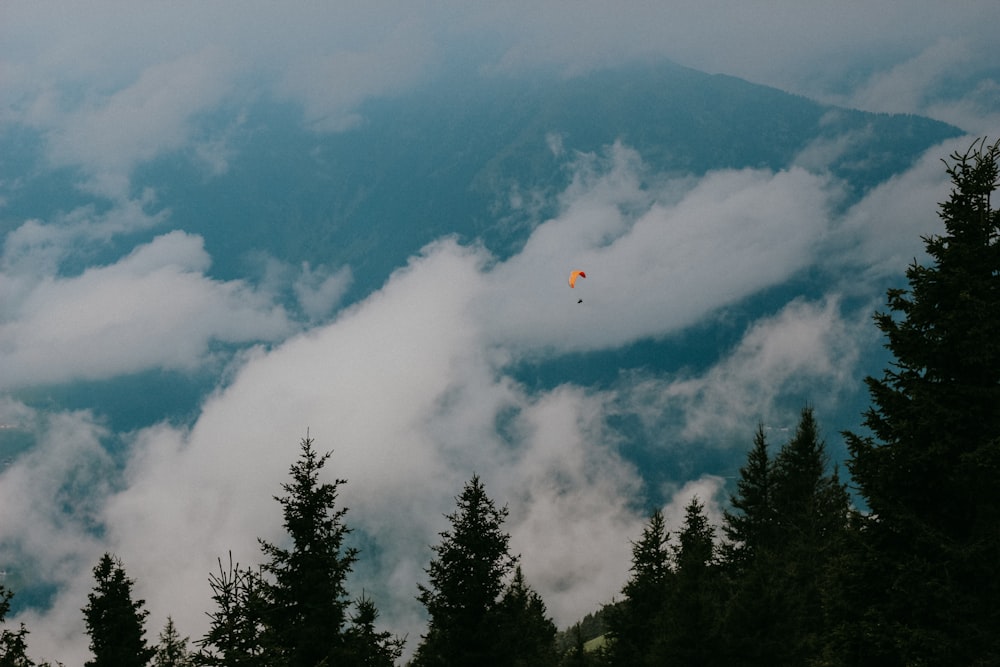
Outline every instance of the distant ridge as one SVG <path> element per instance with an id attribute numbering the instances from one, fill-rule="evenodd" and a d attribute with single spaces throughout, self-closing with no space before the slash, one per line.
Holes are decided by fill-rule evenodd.
<path id="1" fill-rule="evenodd" d="M 615 68 L 568 78 L 536 76 L 523 78 L 454 73 L 406 94 L 368 101 L 359 110 L 360 124 L 340 133 L 315 133 L 305 126 L 299 107 L 263 100 L 244 108 L 225 108 L 201 118 L 201 133 L 214 137 L 240 112 L 246 119 L 228 140 L 229 168 L 222 175 L 208 175 L 189 154 L 170 154 L 138 168 L 132 182 L 136 193 L 149 186 L 157 193 L 157 205 L 171 209 L 172 226 L 202 235 L 213 260 L 212 274 L 221 278 L 243 277 L 262 253 L 293 264 L 351 265 L 356 280 L 348 299 L 359 297 L 382 284 L 389 273 L 430 240 L 452 233 L 465 240 L 481 238 L 500 258 L 518 250 L 537 221 L 509 208 L 506 198 L 512 188 L 555 195 L 568 184 L 567 162 L 575 152 L 597 152 L 618 140 L 638 151 L 654 173 L 685 175 L 729 168 L 785 169 L 809 145 L 819 140 L 843 146 L 830 168 L 854 197 L 908 167 L 926 148 L 963 132 L 954 126 L 917 116 L 876 114 L 840 109 L 730 76 L 711 75 L 667 62 Z M 63 170 L 8 196 L 0 229 L 7 232 L 22 221 L 19 210 L 44 218 L 39 203 L 64 211 L 73 208 L 72 175 Z M 42 139 L 19 132 L 0 137 L 0 150 L 15 157 L 20 173 L 32 172 L 30 155 Z M 155 227 L 111 244 L 99 260 L 112 261 L 158 231 Z M 547 141 L 558 136 L 566 154 L 554 155 Z"/>
<path id="2" fill-rule="evenodd" d="M 497 224 L 505 215 L 503 196 L 511 187 L 555 193 L 567 184 L 566 158 L 552 154 L 546 138 L 558 134 L 566 151 L 597 151 L 619 139 L 632 148 L 657 172 L 697 175 L 718 168 L 786 168 L 807 145 L 818 139 L 853 137 L 832 168 L 857 194 L 909 166 L 925 149 L 962 131 L 944 123 L 916 116 L 896 116 L 839 109 L 729 76 L 711 75 L 667 63 L 614 69 L 566 79 L 453 76 L 406 95 L 372 101 L 362 106 L 360 126 L 334 135 L 278 130 L 297 109 L 265 104 L 254 109 L 229 172 L 215 179 L 185 177 L 176 157 L 145 169 L 143 179 L 163 193 L 186 230 L 204 234 L 217 271 L 230 275 L 242 274 L 241 260 L 254 251 L 265 251 L 291 263 L 351 264 L 361 292 L 379 285 L 391 270 L 430 240 L 453 232 L 466 239 L 480 237 L 500 256 L 519 248 L 531 225 Z M 165 184 L 179 182 L 185 191 L 171 193 Z M 280 200 L 270 198 L 276 189 L 287 194 Z"/>

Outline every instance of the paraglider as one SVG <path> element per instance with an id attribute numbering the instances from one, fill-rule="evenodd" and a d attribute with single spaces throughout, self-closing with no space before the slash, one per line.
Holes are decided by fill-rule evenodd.
<path id="1" fill-rule="evenodd" d="M 575 285 L 578 278 L 586 278 L 585 272 L 581 270 L 575 270 L 570 273 L 568 283 L 570 288 L 575 288 Z M 577 303 L 582 303 L 582 298 L 577 301 Z"/>

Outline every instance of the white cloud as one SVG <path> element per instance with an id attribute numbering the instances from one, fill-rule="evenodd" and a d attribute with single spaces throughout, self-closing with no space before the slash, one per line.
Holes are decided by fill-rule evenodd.
<path id="1" fill-rule="evenodd" d="M 44 647 L 31 653 L 34 658 L 63 656 L 78 650 L 83 632 L 83 620 L 79 610 L 86 601 L 80 573 L 88 572 L 103 546 L 93 531 L 100 521 L 104 497 L 112 489 L 115 467 L 102 443 L 109 433 L 90 414 L 83 412 L 43 414 L 6 400 L 0 407 L 5 415 L 17 414 L 13 421 L 18 430 L 31 432 L 37 439 L 35 446 L 0 472 L 0 565 L 23 586 L 46 584 L 57 586 L 57 602 L 53 611 L 44 618 L 31 611 L 19 617 L 31 630 L 30 647 Z"/>
<path id="2" fill-rule="evenodd" d="M 65 260 L 76 255 L 82 255 L 116 236 L 150 229 L 162 224 L 169 218 L 169 211 L 150 212 L 156 203 L 154 193 L 147 189 L 139 198 L 120 201 L 108 210 L 99 213 L 91 206 L 85 206 L 57 216 L 50 222 L 34 219 L 27 220 L 5 236 L 0 261 L 0 268 L 7 277 L 32 280 L 57 273 Z"/>
<path id="3" fill-rule="evenodd" d="M 856 320 L 843 317 L 837 297 L 829 297 L 822 302 L 792 301 L 774 316 L 756 321 L 746 332 L 735 348 L 704 373 L 687 377 L 639 379 L 632 385 L 624 388 L 623 404 L 644 418 L 650 428 L 663 433 L 662 440 L 679 449 L 690 443 L 724 445 L 735 442 L 745 443 L 748 426 L 761 421 L 782 423 L 800 410 L 802 397 L 807 396 L 819 410 L 833 410 L 847 391 L 856 388 L 858 358 L 866 337 L 860 333 L 868 325 L 867 312 L 858 315 Z"/>
<path id="4" fill-rule="evenodd" d="M 168 62 L 155 64 L 144 70 L 131 85 L 110 95 L 85 102 L 71 112 L 49 134 L 48 151 L 50 160 L 56 165 L 83 165 L 89 180 L 82 185 L 92 192 L 114 199 L 122 199 L 128 195 L 131 169 L 165 152 L 182 148 L 192 140 L 192 120 L 194 116 L 215 106 L 227 93 L 230 64 L 226 55 L 214 48 Z"/>
<path id="5" fill-rule="evenodd" d="M 705 515 L 711 525 L 718 527 L 722 525 L 724 505 L 724 480 L 718 476 L 706 475 L 695 480 L 691 480 L 681 485 L 671 485 L 668 489 L 670 500 L 661 510 L 664 518 L 664 525 L 674 538 L 683 530 L 687 507 L 695 498 L 703 506 Z"/>
<path id="6" fill-rule="evenodd" d="M 349 479 L 340 498 L 350 509 L 348 521 L 376 542 L 379 558 L 359 568 L 360 585 L 374 593 L 389 625 L 418 637 L 421 612 L 412 595 L 453 498 L 474 470 L 482 473 L 494 498 L 511 506 L 512 547 L 523 555 L 525 571 L 561 625 L 616 594 L 627 575 L 629 540 L 639 534 L 644 517 L 635 513 L 633 500 L 643 492 L 639 475 L 616 451 L 618 437 L 606 427 L 605 416 L 614 411 L 650 409 L 642 386 L 596 394 L 568 386 L 531 395 L 505 374 L 504 334 L 480 306 L 485 295 L 494 295 L 496 267 L 482 250 L 444 241 L 429 247 L 371 297 L 341 313 L 335 321 L 290 339 L 270 352 L 252 352 L 230 383 L 206 403 L 190 430 L 161 425 L 138 434 L 122 491 L 110 495 L 103 511 L 107 547 L 122 556 L 159 624 L 170 613 L 185 632 L 196 636 L 204 630 L 208 574 L 229 549 L 244 564 L 259 558 L 255 538 L 279 539 L 280 511 L 273 498 L 297 453 L 297 440 L 308 427 L 322 449 L 334 449 L 330 474 Z M 740 429 L 780 391 L 804 377 L 840 383 L 851 366 L 846 334 L 834 301 L 819 305 L 795 303 L 772 321 L 754 327 L 730 358 L 703 378 L 660 385 L 656 391 L 687 415 L 686 436 L 705 429 L 709 413 L 730 415 Z M 197 238 L 176 232 L 140 249 L 113 267 L 96 270 L 95 286 L 121 275 L 135 285 L 165 272 L 175 294 L 177 277 L 189 273 L 209 293 L 217 290 L 196 273 L 208 264 Z M 626 193 L 625 201 L 647 199 L 621 172 L 572 198 L 569 210 L 586 200 L 603 213 L 611 193 Z M 735 172 L 713 181 L 724 197 L 688 193 L 676 207 L 694 206 L 688 198 L 695 195 L 710 204 L 770 183 L 768 175 Z M 32 618 L 49 638 L 81 602 L 62 596 L 50 616 Z M 690 487 L 717 513 L 712 477 Z M 642 228 L 638 222 L 616 234 L 609 248 Z M 85 590 L 89 572 L 82 571 L 66 592 Z M 762 404 L 736 405 L 737 395 L 761 397 Z M 199 318 L 177 312 L 165 321 L 191 323 Z M 78 299 L 101 290 L 70 290 Z M 525 320 L 524 328 L 549 326 Z M 601 237 L 595 223 L 591 240 Z M 588 217 L 576 209 L 574 220 Z"/>
<path id="7" fill-rule="evenodd" d="M 969 137 L 962 137 L 930 148 L 910 169 L 889 179 L 873 188 L 862 200 L 852 206 L 838 222 L 836 230 L 828 239 L 834 251 L 827 259 L 834 263 L 843 263 L 852 267 L 853 280 L 878 278 L 890 273 L 899 273 L 916 258 L 924 257 L 924 246 L 921 237 L 942 231 L 938 214 L 939 203 L 947 200 L 951 183 L 940 160 L 956 150 L 965 151 L 973 140 Z"/>
<path id="8" fill-rule="evenodd" d="M 515 459 L 510 466 L 495 466 L 491 476 L 503 478 L 501 494 L 511 502 L 511 548 L 522 556 L 525 575 L 542 593 L 548 609 L 561 628 L 578 621 L 584 609 L 594 610 L 612 599 L 624 584 L 630 555 L 629 541 L 640 529 L 642 517 L 637 515 L 630 500 L 641 495 L 640 474 L 618 456 L 614 446 L 618 439 L 604 424 L 610 396 L 589 395 L 575 388 L 559 387 L 526 407 L 520 425 L 525 430 Z"/>
<path id="9" fill-rule="evenodd" d="M 65 561 L 76 556 L 82 545 L 93 545 L 97 542 L 84 531 L 87 525 L 95 525 L 101 507 L 94 501 L 110 491 L 111 460 L 100 444 L 107 433 L 88 413 L 39 414 L 21 407 L 17 427 L 21 430 L 39 431 L 43 434 L 36 446 L 13 462 L 2 474 L 3 483 L 0 487 L 4 520 L 1 526 L 0 544 L 33 554 L 35 571 L 24 575 L 30 581 L 38 581 L 55 574 L 58 579 L 65 579 L 74 569 L 67 569 Z"/>
<path id="10" fill-rule="evenodd" d="M 319 320 L 331 313 L 335 305 L 337 305 L 350 285 L 352 278 L 350 267 L 344 267 L 332 274 L 324 267 L 313 268 L 307 263 L 303 263 L 301 274 L 295 281 L 293 287 L 296 297 L 304 313 L 312 320 Z"/>
<path id="11" fill-rule="evenodd" d="M 600 3 L 443 3 L 176 3 L 148 5 L 101 1 L 83 6 L 12 0 L 0 25 L 0 75 L 6 88 L 0 123 L 26 125 L 41 132 L 51 164 L 79 168 L 91 193 L 115 200 L 105 214 L 84 207 L 49 221 L 27 221 L 5 237 L 0 277 L 0 382 L 6 388 L 114 376 L 150 368 L 189 369 L 210 361 L 214 340 L 246 349 L 190 428 L 161 424 L 131 435 L 112 434 L 90 413 L 59 413 L 45 417 L 9 401 L 0 410 L 4 423 L 31 423 L 40 444 L 0 473 L 0 530 L 60 588 L 51 610 L 26 612 L 34 656 L 82 664 L 86 651 L 80 616 L 95 558 L 105 547 L 120 554 L 152 611 L 151 636 L 170 613 L 185 634 L 199 635 L 209 603 L 207 575 L 229 548 L 244 564 L 257 558 L 256 536 L 277 539 L 281 520 L 274 500 L 307 427 L 321 449 L 335 449 L 329 472 L 349 480 L 341 492 L 349 520 L 379 548 L 357 573 L 394 629 L 419 637 L 421 612 L 412 595 L 455 495 L 475 470 L 497 501 L 510 503 L 512 539 L 529 575 L 562 625 L 609 598 L 627 577 L 629 543 L 645 521 L 633 504 L 648 490 L 617 450 L 619 435 L 607 428 L 606 415 L 631 411 L 681 446 L 695 439 L 746 437 L 747 424 L 786 411 L 784 400 L 822 385 L 831 404 L 852 380 L 866 316 L 846 312 L 837 298 L 799 299 L 749 327 L 739 344 L 702 373 L 662 377 L 637 372 L 606 393 L 568 386 L 531 392 L 510 377 L 507 362 L 577 351 L 608 350 L 645 338 L 668 336 L 767 286 L 785 281 L 826 253 L 822 267 L 874 266 L 851 297 L 866 296 L 877 278 L 908 263 L 946 185 L 935 149 L 911 171 L 875 189 L 841 219 L 830 219 L 837 185 L 803 167 L 820 171 L 838 145 L 813 145 L 789 171 L 720 171 L 696 180 L 658 182 L 634 152 L 619 144 L 600 155 L 582 156 L 556 217 L 539 225 L 520 254 L 500 263 L 480 249 L 443 241 L 430 246 L 368 299 L 330 318 L 350 279 L 349 269 L 278 267 L 280 288 L 291 287 L 305 316 L 322 324 L 300 334 L 266 289 L 206 276 L 211 260 L 198 237 L 174 230 L 114 262 L 58 278 L 60 267 L 105 241 L 167 222 L 151 191 L 129 199 L 134 167 L 171 151 L 185 151 L 215 175 L 230 167 L 226 133 L 206 137 L 198 125 L 205 111 L 232 108 L 236 128 L 248 100 L 276 96 L 302 105 L 306 120 L 322 131 L 350 127 L 362 102 L 419 84 L 454 57 L 489 72 L 553 68 L 569 74 L 640 58 L 662 56 L 828 99 L 956 119 L 969 129 L 996 127 L 996 82 L 984 76 L 958 97 L 942 94 L 940 86 L 970 54 L 991 53 L 999 5 L 991 3 L 808 7 L 787 1 L 769 13 L 724 4 L 636 3 L 626 11 Z M 676 531 L 683 507 L 696 494 L 718 518 L 721 480 L 703 477 L 666 484 L 668 524 Z M 131 453 L 121 487 L 111 487 L 102 439 L 124 438 Z M 54 504 L 50 490 L 70 484 L 84 493 L 69 515 Z M 565 283 L 570 268 L 587 269 L 588 276 L 574 292 Z M 557 157 L 567 151 L 555 128 L 546 143 Z M 99 519 L 106 530 L 99 539 L 86 528 Z"/>
<path id="12" fill-rule="evenodd" d="M 366 46 L 365 50 L 340 50 L 335 48 L 332 53 L 321 55 L 309 54 L 288 69 L 277 88 L 281 93 L 303 104 L 307 124 L 316 131 L 343 131 L 362 121 L 356 107 L 368 98 L 394 93 L 411 86 L 422 78 L 434 57 L 434 50 L 427 37 L 414 23 L 403 23 L 392 27 L 383 38 Z"/>
<path id="13" fill-rule="evenodd" d="M 347 520 L 375 540 L 381 555 L 374 578 L 360 583 L 375 594 L 387 621 L 414 638 L 420 634 L 414 587 L 454 498 L 473 471 L 482 471 L 494 498 L 511 503 L 514 543 L 562 622 L 569 622 L 582 604 L 595 604 L 621 586 L 623 553 L 637 525 L 627 506 L 639 483 L 636 473 L 618 459 L 601 425 L 602 399 L 565 388 L 533 399 L 490 363 L 468 304 L 482 292 L 481 253 L 446 242 L 431 247 L 367 301 L 342 313 L 335 322 L 291 339 L 270 353 L 253 355 L 228 387 L 208 402 L 190 432 L 159 425 L 139 435 L 124 490 L 110 498 L 105 513 L 109 545 L 124 558 L 158 621 L 171 613 L 185 633 L 203 630 L 207 575 L 217 558 L 231 548 L 242 563 L 257 559 L 256 538 L 278 539 L 281 520 L 273 498 L 297 453 L 297 439 L 308 427 L 322 449 L 334 449 L 330 474 L 348 478 L 341 500 L 350 510 Z M 507 440 L 493 428 L 504 414 L 512 415 Z M 586 516 L 588 529 L 584 535 L 578 526 Z"/>
<path id="14" fill-rule="evenodd" d="M 957 39 L 946 38 L 936 42 L 917 55 L 886 70 L 877 72 L 858 90 L 853 93 L 851 100 L 852 105 L 866 110 L 890 113 L 905 113 L 925 107 L 926 99 L 943 80 L 952 78 L 962 70 L 967 69 L 974 57 L 967 44 Z"/>
<path id="15" fill-rule="evenodd" d="M 646 58 L 668 58 L 709 71 L 727 73 L 821 98 L 904 112 L 940 112 L 955 120 L 974 120 L 970 105 L 937 98 L 929 106 L 926 93 L 964 64 L 986 68 L 1000 8 L 989 0 L 952 5 L 930 2 L 902 5 L 884 2 L 828 7 L 785 2 L 763 15 L 755 8 L 715 2 L 688 5 L 673 3 L 632 3 L 626 11 L 597 2 L 576 3 L 570 12 L 562 3 L 339 3 L 335 6 L 254 2 L 182 3 L 136 7 L 119 2 L 96 2 L 76 8 L 53 3 L 13 1 L 5 4 L 4 24 L 0 28 L 0 66 L 11 103 L 0 112 L 0 122 L 19 122 L 41 129 L 48 136 L 50 156 L 58 164 L 81 165 L 89 176 L 86 186 L 103 195 L 122 196 L 132 167 L 160 153 L 202 141 L 191 132 L 194 118 L 225 100 L 240 102 L 260 94 L 285 96 L 303 105 L 307 121 L 319 130 L 342 129 L 358 121 L 357 106 L 370 97 L 396 93 L 422 81 L 451 59 L 477 63 L 487 70 L 529 71 L 548 66 L 570 73 Z M 986 92 L 980 86 L 969 94 L 981 99 Z"/>
<path id="16" fill-rule="evenodd" d="M 1000 16 L 997 4 L 986 0 L 954 5 L 926 2 L 900 4 L 887 1 L 830 5 L 805 4 L 785 0 L 770 3 L 764 13 L 758 5 L 716 1 L 698 3 L 656 2 L 630 3 L 627 11 L 596 1 L 575 3 L 570 12 L 559 2 L 486 4 L 466 17 L 470 31 L 491 31 L 500 51 L 493 66 L 505 71 L 533 71 L 541 66 L 555 67 L 570 74 L 616 63 L 651 57 L 665 57 L 701 70 L 729 74 L 810 96 L 832 96 L 862 74 L 882 75 L 945 39 L 964 46 L 972 53 L 988 54 L 994 41 L 993 28 Z M 934 70 L 938 63 L 927 61 Z"/>
<path id="17" fill-rule="evenodd" d="M 822 178 L 798 168 L 777 173 L 752 170 L 714 172 L 707 175 L 677 200 L 671 183 L 660 193 L 641 185 L 641 163 L 631 150 L 617 145 L 611 151 L 607 170 L 583 185 L 570 187 L 561 215 L 537 227 L 520 254 L 490 271 L 490 295 L 479 304 L 489 324 L 488 335 L 501 343 L 528 350 L 578 351 L 614 347 L 647 337 L 662 336 L 692 324 L 714 310 L 787 278 L 812 261 L 817 242 L 826 232 L 831 185 Z M 584 269 L 588 276 L 571 292 L 565 281 L 572 269 Z"/>
<path id="18" fill-rule="evenodd" d="M 588 156 L 562 199 L 560 216 L 539 226 L 520 254 L 499 264 L 481 248 L 444 240 L 430 245 L 372 296 L 338 313 L 335 320 L 289 338 L 270 350 L 250 348 L 233 376 L 207 401 L 190 429 L 161 424 L 136 434 L 121 490 L 95 487 L 93 505 L 106 530 L 101 545 L 121 555 L 152 611 L 151 628 L 172 614 L 184 634 L 201 634 L 209 598 L 207 575 L 230 549 L 243 564 L 258 559 L 257 538 L 280 539 L 280 511 L 273 498 L 297 453 L 297 440 L 309 429 L 321 449 L 334 449 L 330 474 L 349 480 L 341 492 L 349 522 L 377 546 L 377 555 L 359 565 L 356 583 L 372 593 L 391 628 L 419 637 L 421 610 L 413 595 L 454 498 L 474 470 L 481 473 L 495 499 L 510 504 L 512 544 L 524 557 L 525 571 L 562 625 L 616 594 L 627 575 L 629 542 L 642 531 L 634 501 L 646 493 L 639 475 L 618 453 L 619 436 L 607 427 L 607 415 L 631 412 L 681 445 L 695 440 L 745 435 L 747 424 L 785 409 L 781 398 L 824 385 L 832 402 L 854 375 L 858 325 L 842 314 L 837 299 L 793 301 L 776 315 L 752 325 L 736 348 L 703 374 L 691 377 L 625 377 L 613 391 L 595 393 L 569 385 L 531 393 L 508 376 L 507 363 L 549 352 L 610 348 L 647 336 L 674 333 L 723 305 L 789 276 L 810 261 L 830 223 L 825 210 L 830 184 L 798 168 L 786 172 L 730 171 L 654 186 L 635 152 L 616 145 L 604 157 Z M 242 283 L 213 281 L 204 275 L 211 262 L 199 238 L 179 231 L 159 237 L 112 265 L 91 268 L 72 278 L 42 278 L 25 293 L 0 334 L 16 381 L 102 376 L 155 366 L 187 368 L 204 360 L 208 341 L 282 340 L 291 332 L 287 318 L 267 297 Z M 57 651 L 90 583 L 88 567 L 66 580 L 51 612 L 28 614 L 46 651 Z M 322 320 L 349 276 L 303 266 L 297 289 L 305 311 Z M 719 480 L 713 477 L 665 489 L 681 507 L 696 492 L 717 517 Z M 567 267 L 580 265 L 590 272 L 577 291 L 565 285 Z"/>
<path id="19" fill-rule="evenodd" d="M 85 379 L 103 379 L 153 368 L 191 370 L 208 360 L 209 344 L 214 341 L 241 343 L 278 340 L 292 332 L 292 326 L 282 309 L 272 304 L 269 297 L 238 281 L 220 282 L 209 279 L 203 273 L 210 261 L 200 238 L 177 231 L 162 235 L 111 266 L 89 268 L 78 276 L 62 278 L 46 277 L 26 287 L 6 279 L 0 287 L 11 287 L 8 297 L 19 291 L 17 302 L 8 302 L 5 321 L 0 324 L 0 353 L 5 371 L 0 382 L 4 388 Z"/>
<path id="20" fill-rule="evenodd" d="M 916 114 L 931 117 L 954 125 L 974 135 L 996 135 L 1000 129 L 1000 114 L 997 103 L 1000 93 L 1000 61 L 982 55 L 990 51 L 991 37 L 983 42 L 983 36 L 972 30 L 961 34 L 945 33 L 927 43 L 918 42 L 914 53 L 868 75 L 859 86 L 840 93 L 828 92 L 817 95 L 821 100 L 873 112 Z"/>
<path id="21" fill-rule="evenodd" d="M 648 336 L 666 336 L 763 287 L 779 282 L 816 260 L 831 226 L 827 204 L 837 191 L 828 181 L 798 168 L 776 173 L 754 170 L 714 172 L 697 181 L 658 182 L 632 150 L 618 144 L 601 156 L 583 156 L 556 218 L 540 224 L 520 254 L 500 263 L 479 246 L 462 246 L 448 239 L 429 245 L 368 298 L 325 320 L 350 274 L 304 266 L 294 287 L 305 312 L 323 324 L 287 338 L 294 329 L 266 292 L 205 277 L 211 261 L 198 237 L 178 231 L 158 237 L 115 263 L 66 278 L 30 276 L 0 334 L 14 382 L 104 377 L 148 367 L 189 368 L 205 359 L 208 341 L 274 341 L 273 349 L 249 347 L 189 428 L 160 424 L 128 437 L 131 454 L 121 487 L 93 486 L 86 515 L 101 520 L 106 532 L 74 551 L 76 570 L 64 576 L 52 610 L 23 615 L 44 655 L 63 660 L 80 655 L 79 617 L 91 573 L 80 561 L 100 546 L 120 554 L 152 611 L 151 629 L 172 615 L 183 633 L 197 637 L 205 629 L 209 574 L 230 549 L 243 564 L 258 560 L 257 538 L 280 539 L 280 509 L 273 499 L 297 454 L 298 439 L 309 429 L 321 449 L 334 449 L 329 474 L 349 480 L 341 495 L 349 523 L 376 546 L 351 583 L 373 594 L 388 626 L 413 638 L 421 634 L 421 609 L 413 597 L 454 497 L 475 470 L 482 475 L 492 496 L 511 507 L 512 546 L 523 556 L 525 572 L 562 625 L 616 594 L 627 576 L 629 547 L 645 521 L 635 504 L 650 491 L 618 451 L 621 435 L 608 428 L 608 415 L 634 414 L 678 451 L 695 440 L 745 443 L 747 424 L 785 418 L 800 408 L 799 397 L 823 386 L 817 409 L 833 404 L 854 381 L 864 315 L 845 313 L 837 297 L 793 300 L 773 316 L 756 321 L 733 349 L 699 375 L 656 376 L 639 372 L 603 393 L 569 385 L 531 392 L 510 377 L 508 363 L 567 351 L 609 349 Z M 720 515 L 721 479 L 704 477 L 665 484 L 671 527 L 693 494 L 703 500 L 713 520 Z M 861 241 L 874 260 L 892 251 L 857 222 L 859 208 L 838 224 L 838 233 Z M 927 185 L 923 164 L 896 183 L 898 196 Z M 589 271 L 577 291 L 565 285 L 569 266 Z M 41 480 L 42 469 L 22 467 L 23 486 Z M 27 232 L 13 247 L 41 253 Z M 77 521 L 68 536 L 88 537 Z M 292 282 L 287 266 L 279 282 Z"/>

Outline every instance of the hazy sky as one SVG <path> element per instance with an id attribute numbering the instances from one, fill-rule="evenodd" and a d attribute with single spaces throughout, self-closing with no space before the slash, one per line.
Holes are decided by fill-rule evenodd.
<path id="1" fill-rule="evenodd" d="M 172 151 L 188 154 L 209 179 L 241 158 L 228 141 L 246 106 L 264 97 L 295 103 L 314 133 L 350 131 L 363 100 L 419 88 L 458 63 L 487 77 L 545 71 L 565 76 L 640 59 L 666 58 L 707 72 L 731 74 L 827 102 L 873 111 L 922 114 L 955 124 L 972 135 L 1000 136 L 999 2 L 877 2 L 815 3 L 397 2 L 6 2 L 0 4 L 0 133 L 29 129 L 43 137 L 45 171 L 70 168 L 93 205 L 14 221 L 4 211 L 7 196 L 46 174 L 24 173 L 0 182 L 0 214 L 7 230 L 0 256 L 0 425 L 31 437 L 36 444 L 0 470 L 0 570 L 33 569 L 25 578 L 58 589 L 51 610 L 23 612 L 33 657 L 81 665 L 88 653 L 80 610 L 92 585 L 91 569 L 104 549 L 121 555 L 150 611 L 150 640 L 171 614 L 183 634 L 202 635 L 209 606 L 208 574 L 228 549 L 243 564 L 257 561 L 256 538 L 280 538 L 280 507 L 273 501 L 307 427 L 321 450 L 334 449 L 331 472 L 349 480 L 342 492 L 348 523 L 379 548 L 360 564 L 352 590 L 371 590 L 389 628 L 409 635 L 411 651 L 422 629 L 415 587 L 461 485 L 478 470 L 492 498 L 510 505 L 512 544 L 559 625 L 568 625 L 618 592 L 627 575 L 629 540 L 638 536 L 647 512 L 642 475 L 620 453 L 608 416 L 635 415 L 680 460 L 693 442 L 751 431 L 759 418 L 786 427 L 795 417 L 778 409 L 783 397 L 822 385 L 812 402 L 820 409 L 860 390 L 859 356 L 878 344 L 869 313 L 883 302 L 877 279 L 899 272 L 921 250 L 919 235 L 935 231 L 935 203 L 948 194 L 940 158 L 969 144 L 969 137 L 932 149 L 908 172 L 881 184 L 844 214 L 834 214 L 842 190 L 823 168 L 839 147 L 817 143 L 788 170 L 716 171 L 697 179 L 649 179 L 641 154 L 619 143 L 598 154 L 564 158 L 575 178 L 553 201 L 559 214 L 536 227 L 521 252 L 501 262 L 480 246 L 444 238 L 428 246 L 357 304 L 342 304 L 352 267 L 284 267 L 307 322 L 287 311 L 269 281 L 217 279 L 204 241 L 171 212 L 154 187 L 136 194 L 131 185 L 136 168 Z M 515 382 L 509 369 L 520 360 L 602 350 L 686 331 L 719 310 L 812 266 L 841 267 L 822 299 L 795 298 L 756 322 L 710 368 L 669 375 L 633 374 L 603 391 L 567 383 L 550 390 L 531 390 Z M 190 422 L 163 421 L 130 433 L 113 433 L 100 411 L 47 410 L 16 398 L 22 391 L 163 369 L 186 371 L 217 369 L 218 386 Z M 676 527 L 684 504 L 697 494 L 717 519 L 724 478 L 696 473 L 665 484 L 667 519 Z M 156 230 L 156 236 L 109 262 L 87 261 L 94 251 L 137 230 Z M 583 308 L 565 293 L 565 272 L 586 266 Z M 210 133 L 200 120 L 210 113 L 221 119 Z M 126 453 L 109 452 L 108 442 L 124 443 Z"/>

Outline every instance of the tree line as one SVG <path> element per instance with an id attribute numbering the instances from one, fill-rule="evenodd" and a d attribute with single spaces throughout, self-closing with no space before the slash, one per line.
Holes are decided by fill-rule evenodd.
<path id="1" fill-rule="evenodd" d="M 931 262 L 907 267 L 908 288 L 887 291 L 887 310 L 874 318 L 894 359 L 879 378 L 866 377 L 871 400 L 859 432 L 845 432 L 850 481 L 863 507 L 853 505 L 848 485 L 831 464 L 812 408 L 803 409 L 794 435 L 774 451 L 759 424 L 720 525 L 712 525 L 700 498 L 687 504 L 682 526 L 672 534 L 659 511 L 653 512 L 633 545 L 628 579 L 618 598 L 566 633 L 558 633 L 539 594 L 528 585 L 503 527 L 508 508 L 496 506 L 475 474 L 461 491 L 416 593 L 429 618 L 409 663 L 415 667 L 606 667 L 750 665 L 881 666 L 1000 664 L 1000 385 L 1000 215 L 989 199 L 999 184 L 1000 144 L 980 140 L 943 161 L 953 189 L 939 211 L 945 231 L 923 239 Z M 344 583 L 360 554 L 347 545 L 346 509 L 337 505 L 338 487 L 346 481 L 321 482 L 320 473 L 331 454 L 319 454 L 307 435 L 280 496 L 287 546 L 260 541 L 263 564 L 254 568 L 219 559 L 218 571 L 209 575 L 213 605 L 208 632 L 192 643 L 169 620 L 154 644 L 146 638 L 144 601 L 136 599 L 120 559 L 105 553 L 94 569 L 95 586 L 82 610 L 93 656 L 86 667 L 247 666 L 393 666 L 403 654 L 404 639 L 378 629 L 378 607 L 364 593 L 352 599 Z M 27 654 L 27 627 L 0 629 L 0 667 L 37 665 Z M 0 586 L 0 624 L 9 611 L 12 592 Z"/>

